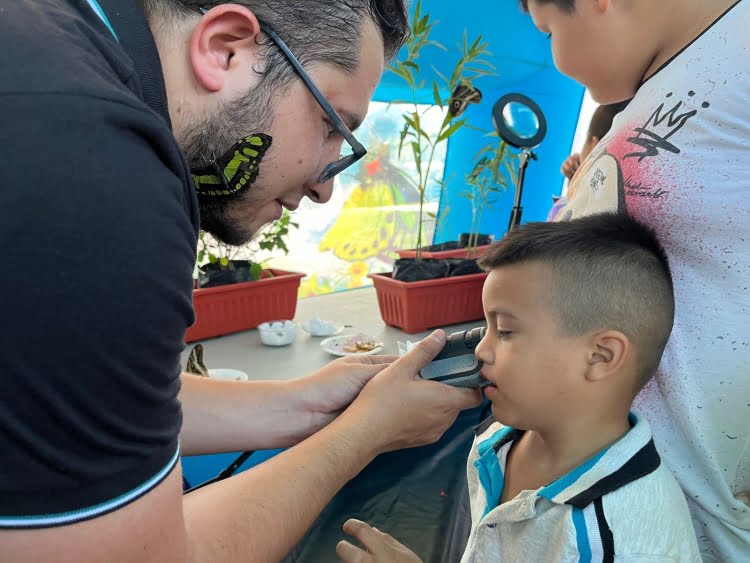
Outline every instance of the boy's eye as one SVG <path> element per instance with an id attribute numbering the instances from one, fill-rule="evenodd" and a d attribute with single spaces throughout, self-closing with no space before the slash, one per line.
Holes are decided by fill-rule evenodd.
<path id="1" fill-rule="evenodd" d="M 497 335 L 498 339 L 502 340 L 506 340 L 512 333 L 512 331 L 506 330 L 497 329 Z"/>

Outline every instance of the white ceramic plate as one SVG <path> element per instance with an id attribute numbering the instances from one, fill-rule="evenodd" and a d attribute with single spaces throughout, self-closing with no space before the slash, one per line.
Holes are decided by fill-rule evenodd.
<path id="1" fill-rule="evenodd" d="M 209 374 L 211 378 L 220 380 L 239 381 L 248 381 L 248 375 L 244 372 L 240 370 L 234 369 L 216 368 L 218 369 L 209 369 Z"/>
<path id="2" fill-rule="evenodd" d="M 380 346 L 370 351 L 358 352 L 347 352 L 342 349 L 347 343 L 351 341 L 354 335 L 341 335 L 327 338 L 320 343 L 321 348 L 332 355 L 339 356 L 368 355 L 376 354 L 382 351 L 384 347 Z M 360 334 L 356 336 L 357 340 L 377 342 L 378 340 L 367 335 Z"/>

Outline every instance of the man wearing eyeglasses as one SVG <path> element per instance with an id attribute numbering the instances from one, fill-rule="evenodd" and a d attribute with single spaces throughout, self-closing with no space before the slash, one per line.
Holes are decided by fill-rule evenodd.
<path id="1" fill-rule="evenodd" d="M 202 3 L 191 0 L 24 0 L 1 3 L 0 22 L 0 142 L 3 173 L 0 207 L 5 272 L 0 278 L 0 307 L 4 327 L 0 332 L 0 561 L 172 562 L 279 561 L 302 535 L 334 494 L 379 453 L 436 441 L 462 409 L 479 403 L 479 394 L 417 379 L 417 371 L 441 349 L 445 336 L 439 330 L 403 358 L 373 357 L 336 362 L 299 381 L 230 383 L 206 380 L 179 373 L 184 331 L 192 322 L 192 273 L 199 225 L 227 242 L 239 244 L 306 197 L 323 204 L 331 198 L 333 178 L 367 152 L 354 136 L 387 61 L 401 47 L 409 28 L 402 0 L 262 0 Z M 280 447 L 290 448 L 254 469 L 182 497 L 179 455 Z"/>

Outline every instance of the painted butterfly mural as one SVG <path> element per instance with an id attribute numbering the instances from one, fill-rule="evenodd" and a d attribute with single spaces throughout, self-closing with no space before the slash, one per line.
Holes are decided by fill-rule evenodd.
<path id="1" fill-rule="evenodd" d="M 299 295 L 305 297 L 370 285 L 367 273 L 391 270 L 396 248 L 414 248 L 417 239 L 419 206 L 419 194 L 415 186 L 416 165 L 408 150 L 399 155 L 398 141 L 403 125 L 403 103 L 371 102 L 369 115 L 358 132 L 369 153 L 348 171 L 337 177 L 332 202 L 322 206 L 303 201 L 301 208 L 305 213 L 306 221 L 299 230 L 299 236 L 290 243 L 290 253 L 286 256 L 273 258 L 268 262 L 275 267 L 304 271 L 309 274 L 301 283 Z M 445 146 L 435 153 L 426 203 L 428 212 L 437 212 L 445 161 Z M 448 104 L 445 108 L 421 106 L 420 110 L 424 129 L 431 135 L 435 135 L 444 120 Z M 428 220 L 426 238 L 430 241 L 433 225 Z"/>
<path id="2" fill-rule="evenodd" d="M 244 138 L 234 145 L 219 159 L 210 161 L 206 166 L 192 170 L 194 186 L 198 195 L 204 197 L 228 197 L 235 196 L 241 193 L 255 181 L 258 175 L 260 162 L 272 143 L 272 138 L 268 135 L 261 133 L 257 133 Z"/>
<path id="3" fill-rule="evenodd" d="M 349 262 L 365 261 L 372 258 L 388 262 L 392 259 L 391 253 L 398 248 L 409 248 L 416 244 L 418 211 L 416 206 L 419 200 L 418 192 L 403 176 L 403 172 L 389 162 L 387 146 L 374 150 L 378 154 L 361 165 L 358 185 L 351 189 L 349 196 L 336 220 L 320 241 L 319 251 L 332 251 L 335 256 Z"/>

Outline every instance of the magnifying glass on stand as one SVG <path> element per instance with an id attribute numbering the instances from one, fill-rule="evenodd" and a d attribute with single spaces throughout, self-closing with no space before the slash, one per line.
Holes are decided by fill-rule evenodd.
<path id="1" fill-rule="evenodd" d="M 532 100 L 526 96 L 518 93 L 510 93 L 501 97 L 495 104 L 492 111 L 493 124 L 499 136 L 514 148 L 521 149 L 515 194 L 514 205 L 511 213 L 508 230 L 520 224 L 522 212 L 521 204 L 525 172 L 530 160 L 536 160 L 537 156 L 532 149 L 536 148 L 543 140 L 547 131 L 547 123 L 541 108 Z"/>

